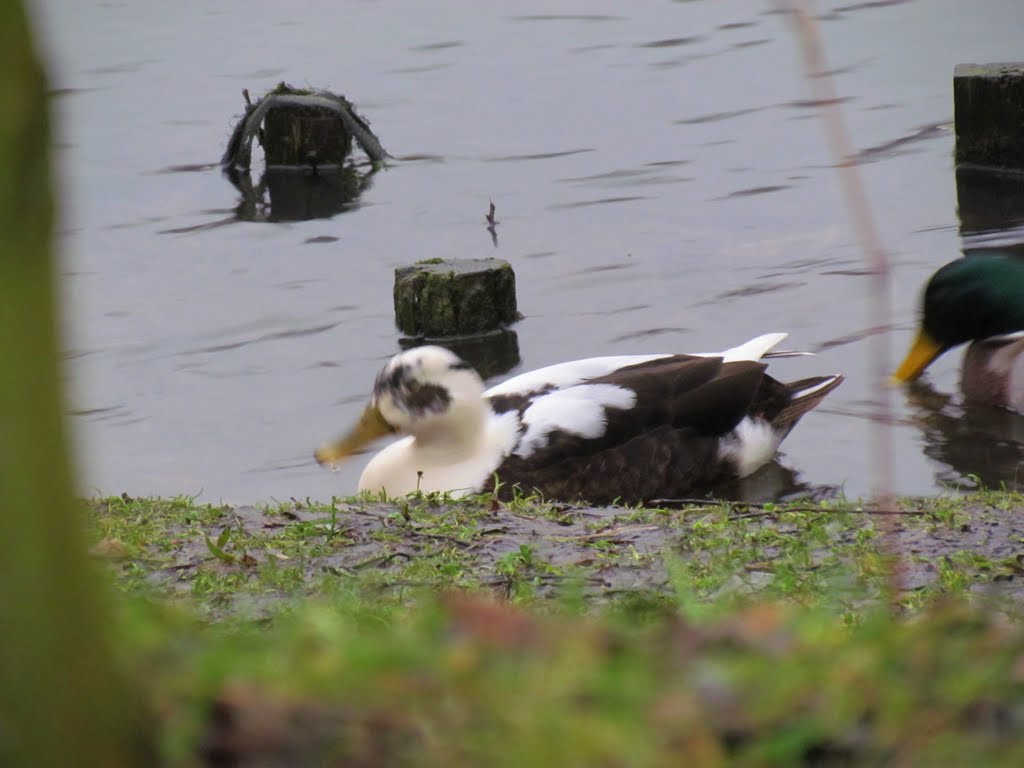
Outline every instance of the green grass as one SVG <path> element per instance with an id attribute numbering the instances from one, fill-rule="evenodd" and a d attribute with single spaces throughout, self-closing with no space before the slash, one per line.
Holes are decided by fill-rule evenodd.
<path id="1" fill-rule="evenodd" d="M 168 765 L 193 765 L 197 753 L 284 765 L 679 765 L 736 765 L 1020 764 L 1024 746 L 1016 736 L 1024 718 L 1024 631 L 1018 626 L 1022 500 L 1018 494 L 988 493 L 901 502 L 874 512 L 851 500 L 759 506 L 713 504 L 675 509 L 588 509 L 521 499 L 505 505 L 485 496 L 462 501 L 426 496 L 390 503 L 366 498 L 242 508 L 194 504 L 194 500 L 109 498 L 86 503 L 95 551 L 125 598 L 119 624 L 123 663 L 144 684 L 162 752 Z M 890 597 L 887 565 L 894 545 L 900 550 L 899 592 Z"/>
<path id="2" fill-rule="evenodd" d="M 896 527 L 893 541 L 903 554 L 901 603 L 911 610 L 953 593 L 1018 604 L 1018 543 L 1024 535 L 1016 510 L 1024 506 L 1017 494 L 990 494 L 905 501 L 881 512 L 847 500 L 755 506 L 722 503 L 673 509 L 591 509 L 518 500 L 504 505 L 487 496 L 458 501 L 435 496 L 414 497 L 393 503 L 357 498 L 335 500 L 332 504 L 300 503 L 238 508 L 197 504 L 191 498 L 153 499 L 109 498 L 88 502 L 95 551 L 111 561 L 120 589 L 187 600 L 204 612 L 221 614 L 237 602 L 253 608 L 322 592 L 340 584 L 374 589 L 377 600 L 399 599 L 408 588 L 483 588 L 518 602 L 547 601 L 579 590 L 589 603 L 602 604 L 636 592 L 686 592 L 689 602 L 724 607 L 751 596 L 830 608 L 854 621 L 859 608 L 879 601 L 888 585 L 887 548 L 882 531 L 886 523 Z"/>

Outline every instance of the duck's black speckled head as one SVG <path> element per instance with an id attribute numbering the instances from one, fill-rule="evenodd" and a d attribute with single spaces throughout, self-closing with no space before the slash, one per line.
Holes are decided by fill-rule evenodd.
<path id="1" fill-rule="evenodd" d="M 381 370 L 376 379 L 371 403 L 378 408 L 386 421 L 401 431 L 409 431 L 414 422 L 445 414 L 459 398 L 480 398 L 483 391 L 482 381 L 470 365 L 449 350 L 434 345 L 411 349 L 396 356 Z"/>
<path id="2" fill-rule="evenodd" d="M 435 346 L 424 346 L 405 351 L 392 358 L 377 376 L 370 401 L 356 425 L 340 440 L 322 447 L 315 454 L 320 463 L 333 464 L 364 449 L 374 440 L 390 433 L 402 433 L 423 436 L 464 428 L 472 428 L 479 423 L 487 409 L 483 400 L 484 385 L 480 377 L 471 366 L 449 350 Z"/>

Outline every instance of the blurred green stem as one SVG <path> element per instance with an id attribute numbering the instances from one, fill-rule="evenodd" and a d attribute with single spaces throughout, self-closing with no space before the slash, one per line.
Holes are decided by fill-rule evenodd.
<path id="1" fill-rule="evenodd" d="M 126 766 L 134 763 L 128 717 L 109 641 L 109 616 L 84 548 L 79 509 L 74 498 L 64 421 L 65 407 L 59 383 L 53 248 L 53 203 L 50 161 L 51 139 L 45 77 L 34 49 L 25 11 L 20 2 L 0 2 L 0 197 L 0 764 L 42 766 Z"/>

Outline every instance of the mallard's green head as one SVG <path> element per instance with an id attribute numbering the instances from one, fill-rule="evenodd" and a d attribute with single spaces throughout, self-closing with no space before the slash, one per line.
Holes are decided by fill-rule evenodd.
<path id="1" fill-rule="evenodd" d="M 894 375 L 895 380 L 902 382 L 914 380 L 940 355 L 951 348 L 967 342 L 1024 330 L 1024 259 L 1005 253 L 988 253 L 960 258 L 940 268 L 930 279 L 924 293 L 921 326 L 911 349 Z"/>

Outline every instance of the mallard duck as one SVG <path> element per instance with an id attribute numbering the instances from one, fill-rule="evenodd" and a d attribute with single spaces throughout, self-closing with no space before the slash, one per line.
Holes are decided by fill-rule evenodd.
<path id="1" fill-rule="evenodd" d="M 961 390 L 967 400 L 1024 412 L 1024 259 L 1005 253 L 986 253 L 963 257 L 943 266 L 930 278 L 923 295 L 920 327 L 910 350 L 892 377 L 898 382 L 908 382 L 918 378 L 935 359 L 953 347 L 970 342 L 961 368 Z"/>
<path id="2" fill-rule="evenodd" d="M 762 359 L 802 353 L 769 352 L 788 335 L 772 332 L 720 353 L 636 355 L 593 358 L 553 365 L 511 378 L 487 390 L 472 367 L 446 348 L 425 345 L 393 356 L 377 376 L 370 401 L 356 425 L 344 437 L 317 450 L 316 459 L 330 466 L 360 451 L 378 437 L 393 433 L 407 435 L 375 454 L 362 473 L 357 489 L 395 497 L 418 491 L 444 491 L 456 496 L 487 490 L 507 496 L 514 487 L 558 500 L 633 504 L 657 498 L 679 497 L 714 486 L 717 482 L 750 474 L 770 460 L 794 425 L 842 381 L 842 375 L 821 376 L 784 384 L 767 375 Z"/>

